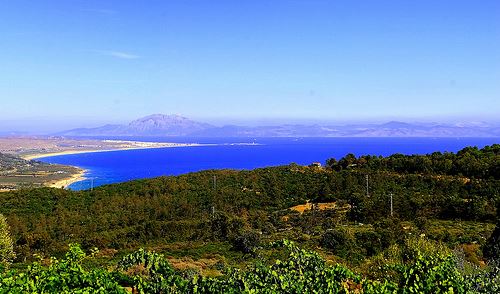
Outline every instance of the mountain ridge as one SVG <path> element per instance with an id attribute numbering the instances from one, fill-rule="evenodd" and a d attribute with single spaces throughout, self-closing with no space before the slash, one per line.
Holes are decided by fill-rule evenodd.
<path id="1" fill-rule="evenodd" d="M 153 136 L 180 137 L 184 136 L 197 137 L 500 137 L 500 126 L 490 126 L 482 122 L 449 124 L 431 123 L 411 123 L 399 121 L 391 121 L 380 124 L 327 125 L 313 124 L 285 124 L 274 126 L 248 126 L 230 125 L 218 126 L 193 120 L 183 116 L 174 114 L 162 114 L 158 113 L 139 118 L 125 125 L 109 124 L 94 128 L 78 128 L 60 132 L 53 135 L 66 136 Z"/>

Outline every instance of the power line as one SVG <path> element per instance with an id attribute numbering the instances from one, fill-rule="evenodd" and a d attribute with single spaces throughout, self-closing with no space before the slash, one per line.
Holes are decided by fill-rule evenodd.
<path id="1" fill-rule="evenodd" d="M 215 211 L 214 200 L 215 194 L 217 190 L 217 176 L 215 175 L 213 175 L 213 186 L 214 196 L 212 198 L 211 214 L 212 218 L 215 216 Z"/>

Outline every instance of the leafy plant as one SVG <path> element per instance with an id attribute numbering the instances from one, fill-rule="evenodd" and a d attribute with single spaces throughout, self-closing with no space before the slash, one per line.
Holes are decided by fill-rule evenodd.
<path id="1" fill-rule="evenodd" d="M 125 282 L 129 283 L 141 293 L 161 293 L 174 291 L 176 289 L 181 289 L 185 286 L 186 282 L 181 276 L 177 274 L 166 260 L 163 255 L 153 252 L 147 251 L 142 248 L 122 258 L 118 264 L 118 269 L 122 270 L 126 274 L 132 278 Z"/>
<path id="2" fill-rule="evenodd" d="M 66 254 L 64 259 L 60 260 L 51 257 L 49 266 L 44 266 L 39 262 L 35 262 L 27 267 L 26 271 L 11 271 L 0 277 L 0 293 L 127 293 L 124 288 L 119 285 L 108 271 L 102 268 L 96 268 L 86 269 L 82 264 L 83 260 L 88 258 L 78 244 L 70 244 L 69 250 Z"/>

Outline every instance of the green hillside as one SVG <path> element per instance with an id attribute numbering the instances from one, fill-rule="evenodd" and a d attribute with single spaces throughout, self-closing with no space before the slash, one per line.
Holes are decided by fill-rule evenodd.
<path id="1" fill-rule="evenodd" d="M 16 273 L 4 274 L 4 280 L 21 279 L 18 274 L 39 255 L 47 266 L 36 270 L 58 276 L 63 269 L 56 269 L 60 264 L 49 265 L 48 256 L 62 256 L 70 243 L 78 243 L 87 253 L 97 246 L 101 251 L 92 260 L 72 261 L 72 267 L 83 261 L 82 271 L 89 272 L 115 284 L 118 290 L 122 285 L 166 294 L 174 284 L 182 292 L 244 292 L 240 286 L 271 293 L 283 291 L 293 293 L 331 289 L 381 293 L 395 291 L 414 285 L 417 292 L 445 292 L 452 288 L 454 292 L 483 291 L 487 286 L 469 285 L 464 280 L 494 280 L 491 275 L 498 239 L 491 237 L 497 218 L 497 209 L 500 203 L 500 144 L 481 148 L 466 148 L 456 153 L 435 153 L 423 156 L 394 155 L 386 157 L 348 155 L 340 160 L 329 159 L 324 167 L 291 165 L 246 171 L 210 170 L 173 177 L 163 177 L 104 186 L 88 191 L 71 191 L 50 188 L 26 189 L 0 194 L 0 213 L 7 217 L 16 257 L 11 267 L 18 269 Z M 148 267 L 143 250 L 133 253 L 125 266 L 117 261 L 141 247 L 161 253 L 159 269 Z M 290 261 L 304 267 L 301 274 L 294 273 Z M 142 269 L 129 270 L 132 265 L 143 264 Z M 320 276 L 312 273 L 320 269 Z"/>

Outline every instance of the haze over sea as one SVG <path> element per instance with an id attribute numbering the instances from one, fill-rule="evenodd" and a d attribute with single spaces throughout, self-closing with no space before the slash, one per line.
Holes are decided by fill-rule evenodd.
<path id="1" fill-rule="evenodd" d="M 480 148 L 499 142 L 499 138 L 259 138 L 255 139 L 237 138 L 208 138 L 204 139 L 196 138 L 153 138 L 125 138 L 129 140 L 164 142 L 209 143 L 218 145 L 208 146 L 148 149 L 76 154 L 56 156 L 40 159 L 41 161 L 81 167 L 87 170 L 86 180 L 74 183 L 68 187 L 74 190 L 89 189 L 92 183 L 96 186 L 121 182 L 137 179 L 161 176 L 178 175 L 190 172 L 211 169 L 247 169 L 296 163 L 306 165 L 316 162 L 324 164 L 327 159 L 332 157 L 339 159 L 349 153 L 353 153 L 357 156 L 369 154 L 387 156 L 395 153 L 410 154 L 425 154 L 437 151 L 444 152 L 455 152 L 467 146 L 476 146 Z M 233 143 L 257 143 L 254 145 L 230 145 Z"/>

